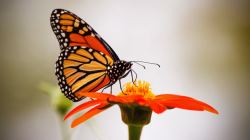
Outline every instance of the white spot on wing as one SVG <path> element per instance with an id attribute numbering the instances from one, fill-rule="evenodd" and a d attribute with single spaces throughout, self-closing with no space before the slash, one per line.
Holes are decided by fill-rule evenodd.
<path id="1" fill-rule="evenodd" d="M 61 33 L 62 36 L 65 37 L 65 33 Z"/>

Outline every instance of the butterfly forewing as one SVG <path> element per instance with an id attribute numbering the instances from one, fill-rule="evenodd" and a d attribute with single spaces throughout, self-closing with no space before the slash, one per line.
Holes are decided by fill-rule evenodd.
<path id="1" fill-rule="evenodd" d="M 100 36 L 92 27 L 83 20 L 74 14 L 66 10 L 60 9 L 56 9 L 52 12 L 51 17 L 51 26 L 59 42 L 60 46 L 62 50 L 70 46 L 85 46 L 102 52 L 111 57 L 115 60 L 119 60 L 118 56 L 116 54 L 113 50 Z"/>

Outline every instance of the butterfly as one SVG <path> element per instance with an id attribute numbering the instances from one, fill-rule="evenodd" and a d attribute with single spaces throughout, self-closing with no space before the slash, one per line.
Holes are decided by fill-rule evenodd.
<path id="1" fill-rule="evenodd" d="M 80 92 L 92 92 L 97 91 L 102 88 L 104 89 L 111 86 L 121 79 L 126 77 L 130 72 L 133 80 L 132 61 L 128 62 L 129 61 L 120 60 L 119 58 L 112 48 L 100 36 L 92 27 L 83 20 L 76 15 L 69 11 L 62 9 L 56 9 L 52 11 L 50 21 L 52 29 L 56 36 L 59 42 L 60 46 L 61 52 L 58 59 L 56 63 L 56 75 L 58 79 L 60 88 L 66 97 L 74 102 L 79 101 L 85 98 L 77 94 Z"/>

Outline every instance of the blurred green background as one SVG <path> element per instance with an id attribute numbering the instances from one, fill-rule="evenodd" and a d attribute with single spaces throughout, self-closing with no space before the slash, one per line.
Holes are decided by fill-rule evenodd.
<path id="1" fill-rule="evenodd" d="M 130 0 L 124 1 L 114 0 L 6 0 L 0 0 L 0 14 L 1 18 L 0 27 L 0 81 L 1 93 L 0 140 L 62 140 L 62 135 L 60 129 L 60 119 L 51 105 L 50 98 L 38 88 L 41 82 L 46 82 L 56 86 L 57 82 L 54 72 L 54 65 L 60 50 L 57 40 L 51 29 L 49 19 L 51 11 L 56 8 L 62 8 L 72 11 L 88 22 L 113 48 L 123 60 L 141 60 L 160 63 L 162 68 L 158 69 L 152 66 L 148 66 L 146 71 L 138 67 L 134 67 L 140 78 L 151 82 L 154 93 L 176 93 L 194 97 L 210 104 L 220 111 L 220 115 L 218 116 L 203 112 L 192 112 L 175 109 L 159 115 L 153 115 L 151 124 L 145 127 L 142 136 L 142 140 L 227 140 L 249 140 L 249 119 L 250 83 L 249 78 L 250 62 L 250 22 L 249 13 L 250 5 L 248 0 L 191 0 L 187 1 L 167 0 Z M 97 116 L 79 127 L 73 129 L 72 140 L 107 140 L 114 139 L 127 140 L 127 127 L 121 122 L 119 110 L 116 106 Z M 117 84 L 114 91 L 119 92 Z M 129 77 L 122 81 L 128 81 Z"/>

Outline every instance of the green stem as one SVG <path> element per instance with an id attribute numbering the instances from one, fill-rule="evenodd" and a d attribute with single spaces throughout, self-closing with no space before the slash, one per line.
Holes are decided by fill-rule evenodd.
<path id="1" fill-rule="evenodd" d="M 128 125 L 129 135 L 129 140 L 140 140 L 141 133 L 143 128 L 143 125 Z"/>

